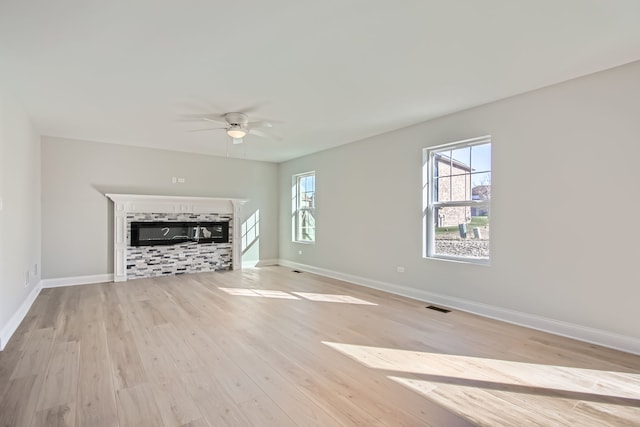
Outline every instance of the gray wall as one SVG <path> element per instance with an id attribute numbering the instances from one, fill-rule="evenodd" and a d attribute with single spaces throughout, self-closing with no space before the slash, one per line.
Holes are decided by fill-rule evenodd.
<path id="1" fill-rule="evenodd" d="M 638 232 L 640 161 L 640 61 L 631 64 L 469 110 L 281 164 L 280 173 L 280 258 L 296 263 L 478 303 L 640 338 L 637 322 L 640 287 Z M 422 148 L 489 134 L 493 140 L 493 162 L 491 242 L 491 267 L 422 258 Z M 316 170 L 317 242 L 313 246 L 291 242 L 291 175 Z M 406 273 L 396 273 L 396 266 L 405 266 Z"/>
<path id="2" fill-rule="evenodd" d="M 5 333 L 10 333 L 9 319 L 18 311 L 35 285 L 39 280 L 41 248 L 40 217 L 41 210 L 40 201 L 40 138 L 31 125 L 26 115 L 16 104 L 12 102 L 6 93 L 0 93 L 0 195 L 3 205 L 0 215 L 0 340 L 6 339 Z M 25 273 L 31 272 L 30 283 L 25 287 Z M 38 272 L 34 275 L 34 267 L 37 263 Z M 7 343 L 1 342 L 2 347 Z"/>
<path id="3" fill-rule="evenodd" d="M 278 215 L 277 164 L 101 143 L 44 137 L 42 143 L 42 224 L 43 278 L 58 278 L 113 273 L 113 204 L 105 197 L 104 193 L 119 193 L 186 196 L 244 198 L 250 200 L 243 207 L 244 218 L 260 210 L 260 239 L 242 261 L 278 259 Z M 185 184 L 172 184 L 172 177 L 185 177 Z"/>

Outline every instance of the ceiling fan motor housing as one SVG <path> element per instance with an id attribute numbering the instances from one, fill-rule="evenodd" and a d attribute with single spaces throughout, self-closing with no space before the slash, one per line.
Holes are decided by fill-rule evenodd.
<path id="1" fill-rule="evenodd" d="M 248 117 L 246 114 L 235 112 L 230 113 L 226 113 L 224 116 L 225 120 L 229 123 L 232 128 L 236 128 L 245 129 L 248 123 Z"/>

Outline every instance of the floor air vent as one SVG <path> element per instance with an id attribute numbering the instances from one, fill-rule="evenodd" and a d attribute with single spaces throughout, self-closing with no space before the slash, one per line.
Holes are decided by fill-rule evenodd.
<path id="1" fill-rule="evenodd" d="M 426 307 L 428 309 L 429 309 L 444 313 L 449 313 L 450 311 L 450 310 L 435 306 L 431 305 Z"/>

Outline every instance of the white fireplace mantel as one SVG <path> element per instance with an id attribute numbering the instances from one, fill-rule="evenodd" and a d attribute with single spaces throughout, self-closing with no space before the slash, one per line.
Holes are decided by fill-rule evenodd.
<path id="1" fill-rule="evenodd" d="M 241 268 L 241 238 L 240 234 L 241 214 L 241 207 L 247 200 L 243 199 L 170 196 L 123 194 L 104 194 L 114 202 L 114 282 L 127 281 L 126 261 L 127 255 L 127 238 L 126 219 L 128 213 L 209 213 L 232 214 L 232 266 L 234 270 Z"/>

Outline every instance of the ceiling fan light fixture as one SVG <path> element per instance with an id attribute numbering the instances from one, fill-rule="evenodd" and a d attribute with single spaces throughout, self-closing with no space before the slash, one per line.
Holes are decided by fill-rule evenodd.
<path id="1" fill-rule="evenodd" d="M 232 127 L 227 130 L 227 134 L 234 139 L 240 139 L 244 137 L 247 133 L 247 131 L 238 127 Z"/>

